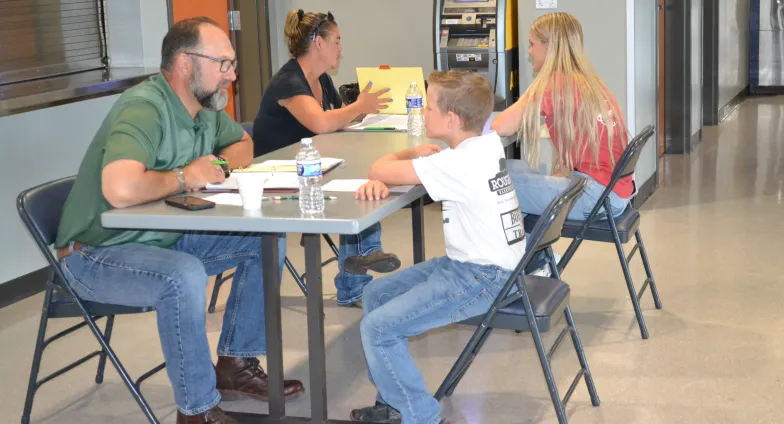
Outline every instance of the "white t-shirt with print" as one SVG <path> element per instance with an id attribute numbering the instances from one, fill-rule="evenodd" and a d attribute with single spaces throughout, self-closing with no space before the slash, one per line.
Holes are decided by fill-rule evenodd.
<path id="1" fill-rule="evenodd" d="M 513 185 L 507 171 L 503 146 L 497 132 L 467 139 L 453 149 L 446 149 L 436 154 L 413 160 L 413 166 L 418 176 L 433 201 L 442 201 L 443 222 L 447 257 L 453 260 L 488 265 L 496 265 L 509 271 L 516 267 L 525 250 L 523 219 Z"/>

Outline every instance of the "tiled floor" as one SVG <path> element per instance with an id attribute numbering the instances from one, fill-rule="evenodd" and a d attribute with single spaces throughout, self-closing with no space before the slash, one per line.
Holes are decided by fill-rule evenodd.
<path id="1" fill-rule="evenodd" d="M 654 310 L 649 296 L 643 302 L 651 339 L 641 341 L 613 245 L 584 243 L 563 277 L 572 287 L 572 305 L 603 404 L 593 409 L 583 386 L 579 387 L 567 408 L 570 422 L 626 424 L 715 423 L 781 423 L 779 402 L 784 396 L 784 349 L 781 277 L 784 273 L 782 256 L 784 171 L 784 97 L 749 99 L 720 126 L 704 129 L 704 141 L 693 155 L 665 157 L 661 167 L 661 187 L 643 208 L 642 229 L 664 305 L 661 311 Z M 443 401 L 444 414 L 456 423 L 552 423 L 555 418 L 530 335 L 499 331 L 493 334 L 452 398 Z M 32 423 L 142 423 L 146 421 L 111 367 L 102 386 L 94 385 L 94 361 L 43 387 L 35 400 Z M 335 307 L 333 286 L 327 278 L 326 325 L 330 416 L 344 419 L 351 408 L 371 404 L 374 391 L 367 379 L 358 330 L 361 310 Z M 42 299 L 40 295 L 0 310 L 0 423 L 15 423 L 20 419 Z M 113 346 L 135 377 L 162 361 L 153 314 L 117 319 Z M 472 328 L 452 326 L 413 339 L 410 347 L 432 390 L 436 389 L 472 333 Z M 284 283 L 284 340 L 286 376 L 308 380 L 304 298 L 289 276 Z M 385 249 L 399 253 L 405 267 L 412 264 L 409 211 L 402 211 L 383 222 Z M 83 332 L 55 343 L 44 360 L 44 372 L 96 346 L 90 334 Z M 168 380 L 160 374 L 142 387 L 158 417 L 164 422 L 174 423 L 175 409 Z M 439 209 L 431 206 L 426 212 L 427 250 L 429 257 L 444 254 Z M 554 358 L 554 365 L 561 390 L 566 388 L 578 364 L 567 342 Z M 210 343 L 218 341 L 223 303 L 208 321 Z M 267 406 L 253 401 L 223 403 L 230 410 L 263 411 Z M 307 396 L 288 405 L 290 415 L 308 414 Z M 303 263 L 296 236 L 289 243 L 289 256 L 297 266 Z M 637 260 L 632 269 L 637 278 L 643 273 Z M 335 274 L 334 264 L 325 271 L 326 278 Z"/>

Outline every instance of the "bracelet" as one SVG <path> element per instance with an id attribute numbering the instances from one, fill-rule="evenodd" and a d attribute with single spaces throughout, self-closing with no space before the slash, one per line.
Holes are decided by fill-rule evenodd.
<path id="1" fill-rule="evenodd" d="M 187 189 L 186 179 L 183 171 L 181 168 L 177 168 L 173 170 L 177 176 L 178 181 L 179 185 L 178 192 L 179 193 L 185 192 Z"/>

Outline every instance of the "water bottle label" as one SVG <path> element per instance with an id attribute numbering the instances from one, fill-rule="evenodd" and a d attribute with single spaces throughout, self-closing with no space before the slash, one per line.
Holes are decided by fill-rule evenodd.
<path id="1" fill-rule="evenodd" d="M 298 176 L 303 177 L 317 177 L 322 175 L 321 164 L 321 160 L 317 161 L 309 161 L 299 162 L 297 165 Z"/>
<path id="2" fill-rule="evenodd" d="M 423 101 L 422 97 L 408 97 L 407 99 L 406 97 L 407 107 L 408 109 L 417 108 L 422 108 L 423 106 Z"/>

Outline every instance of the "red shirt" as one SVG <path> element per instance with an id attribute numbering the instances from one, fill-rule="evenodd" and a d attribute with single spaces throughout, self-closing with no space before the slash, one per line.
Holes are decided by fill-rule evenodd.
<path id="1" fill-rule="evenodd" d="M 594 165 L 592 152 L 590 148 L 586 148 L 583 153 L 583 143 L 579 142 L 575 144 L 572 154 L 573 169 L 588 175 L 601 184 L 605 186 L 609 185 L 614 168 L 612 157 L 614 157 L 616 165 L 628 142 L 625 124 L 622 116 L 617 116 L 618 121 L 613 127 L 613 143 L 612 156 L 609 148 L 607 127 L 599 124 L 599 131 L 600 143 L 598 159 L 598 166 Z M 554 111 L 549 87 L 543 97 L 541 114 L 545 119 L 555 149 L 562 155 L 558 132 L 554 124 Z M 619 180 L 613 191 L 620 197 L 625 199 L 630 197 L 634 190 L 632 175 Z M 579 96 L 576 105 L 579 109 Z"/>

